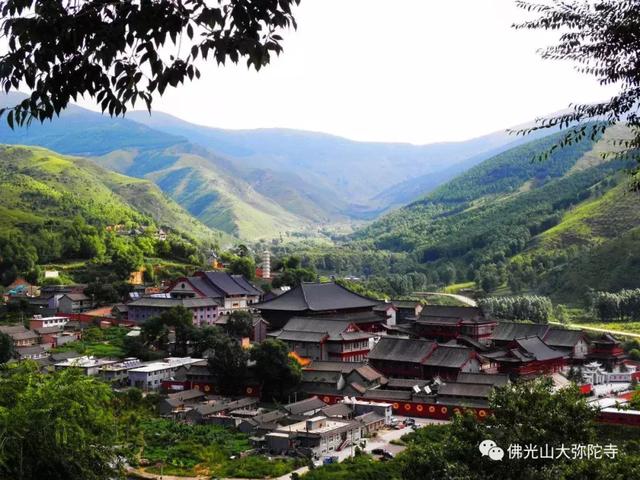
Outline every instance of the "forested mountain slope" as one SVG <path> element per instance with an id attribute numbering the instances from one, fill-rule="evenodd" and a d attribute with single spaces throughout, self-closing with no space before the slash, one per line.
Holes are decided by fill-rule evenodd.
<path id="1" fill-rule="evenodd" d="M 262 185 L 265 172 L 239 172 L 237 166 L 205 149 L 190 143 L 183 137 L 155 130 L 132 120 L 105 116 L 73 105 L 56 120 L 42 124 L 34 122 L 27 128 L 10 129 L 5 122 L 0 122 L 0 143 L 42 146 L 66 154 L 90 157 L 105 167 L 135 177 L 152 179 L 169 195 L 188 211 L 211 228 L 222 230 L 229 234 L 249 238 L 277 235 L 281 231 L 302 229 L 311 222 L 325 222 L 336 217 L 316 205 L 311 197 L 295 197 L 290 210 L 278 203 L 278 194 L 283 203 L 288 202 L 286 188 L 278 188 L 274 199 L 264 195 L 242 177 L 252 175 L 254 183 Z M 2 104 L 13 104 L 20 99 L 20 95 L 14 94 L 2 98 Z M 178 185 L 187 186 L 192 189 L 187 196 Z"/>
<path id="2" fill-rule="evenodd" d="M 0 151 L 0 251 L 5 251 L 0 260 L 0 274 L 13 267 L 18 258 L 22 261 L 15 271 L 27 272 L 37 263 L 83 259 L 101 258 L 119 249 L 129 252 L 134 244 L 143 252 L 154 242 L 147 241 L 139 246 L 132 238 L 110 234 L 123 228 L 126 233 L 130 229 L 153 231 L 161 227 L 170 231 L 171 244 L 185 246 L 184 252 L 195 250 L 190 244 L 211 245 L 226 240 L 226 236 L 203 225 L 167 197 L 152 182 L 128 177 L 106 170 L 83 158 L 63 156 L 43 148 L 1 145 Z M 156 253 L 149 250 L 151 257 Z"/>
<path id="3" fill-rule="evenodd" d="M 603 160 L 599 153 L 615 149 L 610 142 L 622 132 L 614 130 L 604 138 L 586 139 L 576 145 L 555 151 L 547 161 L 535 161 L 534 157 L 554 144 L 561 137 L 555 134 L 512 149 L 483 162 L 435 190 L 419 201 L 389 214 L 353 235 L 346 244 L 346 248 L 381 250 L 403 255 L 403 270 L 424 272 L 434 284 L 475 280 L 486 290 L 493 290 L 505 284 L 515 292 L 533 290 L 551 293 L 580 295 L 590 288 L 606 288 L 613 285 L 613 277 L 590 267 L 597 264 L 618 272 L 616 284 L 640 283 L 640 278 L 631 279 L 627 265 L 634 257 L 617 250 L 616 246 L 629 245 L 640 222 L 640 196 L 628 191 L 628 178 L 620 171 L 625 168 L 622 160 Z M 570 287 L 560 288 L 562 282 L 571 283 Z"/>
<path id="4" fill-rule="evenodd" d="M 491 156 L 529 140 L 511 136 L 504 132 L 497 132 L 466 141 L 415 145 L 400 143 L 360 142 L 322 133 L 288 129 L 269 128 L 249 130 L 229 130 L 196 125 L 161 112 L 153 112 L 151 116 L 144 112 L 132 112 L 129 117 L 156 129 L 179 135 L 224 155 L 245 168 L 268 169 L 279 173 L 286 172 L 293 174 L 341 201 L 340 213 L 358 217 L 395 205 L 406 204 L 455 175 Z M 414 178 L 425 176 L 425 185 L 419 185 L 409 196 L 405 181 L 415 186 Z M 427 177 L 437 180 L 435 186 Z"/>

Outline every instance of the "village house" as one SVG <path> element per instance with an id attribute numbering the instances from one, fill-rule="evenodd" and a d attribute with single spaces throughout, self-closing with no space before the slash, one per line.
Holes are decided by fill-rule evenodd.
<path id="1" fill-rule="evenodd" d="M 48 345 L 52 348 L 55 348 L 71 342 L 79 340 L 81 337 L 81 331 L 71 331 L 65 330 L 65 327 L 61 326 L 53 326 L 51 327 L 43 327 L 34 329 L 40 339 L 40 343 Z"/>
<path id="2" fill-rule="evenodd" d="M 316 396 L 314 396 L 309 398 L 288 404 L 282 407 L 287 414 L 295 416 L 312 416 L 318 413 L 328 405 L 326 403 Z"/>
<path id="3" fill-rule="evenodd" d="M 40 288 L 31 284 L 21 277 L 19 277 L 6 287 L 6 295 L 9 297 L 36 297 L 40 295 Z"/>
<path id="4" fill-rule="evenodd" d="M 40 295 L 36 297 L 32 297 L 28 298 L 29 305 L 32 310 L 44 316 L 51 316 L 58 312 L 59 306 L 59 301 L 62 296 L 66 294 L 83 294 L 83 293 L 87 286 L 86 284 L 76 284 L 72 285 L 48 285 L 40 287 Z"/>
<path id="5" fill-rule="evenodd" d="M 362 331 L 353 323 L 342 321 L 330 320 L 319 317 L 294 317 L 289 320 L 282 330 L 277 331 L 267 334 L 271 337 L 285 342 L 291 350 L 301 357 L 313 360 L 326 360 L 348 362 L 357 362 L 365 359 L 371 348 L 370 340 L 372 335 Z"/>
<path id="6" fill-rule="evenodd" d="M 384 302 L 385 303 L 381 303 L 373 308 L 373 312 L 377 315 L 384 319 L 384 324 L 388 327 L 392 327 L 396 325 L 397 321 L 397 308 L 393 304 Z"/>
<path id="7" fill-rule="evenodd" d="M 29 323 L 30 329 L 34 330 L 39 328 L 58 327 L 64 327 L 69 321 L 69 317 L 59 316 L 44 317 L 41 315 L 36 314 L 31 318 Z"/>
<path id="8" fill-rule="evenodd" d="M 123 385 L 128 383 L 128 371 L 134 368 L 141 367 L 142 363 L 139 359 L 132 357 L 128 357 L 121 361 L 104 365 L 99 370 L 99 375 L 106 381 L 116 385 Z"/>
<path id="9" fill-rule="evenodd" d="M 247 434 L 258 436 L 262 436 L 279 428 L 283 425 L 287 416 L 286 412 L 279 410 L 274 410 L 272 411 L 263 413 L 241 420 L 237 427 L 240 432 Z"/>
<path id="10" fill-rule="evenodd" d="M 220 307 L 221 313 L 229 313 L 235 310 L 251 308 L 254 304 L 258 303 L 263 292 L 241 275 L 232 275 L 226 272 L 212 271 L 198 272 L 193 276 L 177 278 L 165 291 L 174 298 L 207 298 L 216 300 Z"/>
<path id="11" fill-rule="evenodd" d="M 209 298 L 178 298 L 156 297 L 144 297 L 132 301 L 127 304 L 128 310 L 128 320 L 139 325 L 150 319 L 158 316 L 174 307 L 180 306 L 185 308 L 191 312 L 193 317 L 193 324 L 196 326 L 213 326 L 220 312 L 220 305 L 215 299 Z"/>
<path id="12" fill-rule="evenodd" d="M 244 418 L 251 418 L 256 416 L 252 414 L 255 410 L 258 403 L 258 398 L 254 397 L 244 397 L 234 400 L 222 397 L 213 399 L 208 396 L 206 401 L 198 404 L 188 406 L 185 418 L 189 423 L 204 424 L 215 424 L 228 427 L 237 428 Z"/>
<path id="13" fill-rule="evenodd" d="M 386 379 L 382 374 L 363 362 L 326 362 L 314 361 L 308 366 L 303 368 L 301 383 L 298 390 L 307 395 L 316 395 L 326 402 L 335 396 L 358 396 L 364 393 L 368 388 L 376 388 L 385 383 Z"/>
<path id="14" fill-rule="evenodd" d="M 186 367 L 202 361 L 202 359 L 196 359 L 188 357 L 169 357 L 159 361 L 146 363 L 138 367 L 128 370 L 129 385 L 147 391 L 160 389 L 162 381 L 171 379 L 181 367 Z"/>
<path id="15" fill-rule="evenodd" d="M 48 356 L 48 346 L 44 345 L 34 345 L 32 346 L 28 346 L 16 348 L 17 360 L 42 360 Z"/>
<path id="16" fill-rule="evenodd" d="M 268 450 L 276 454 L 284 454 L 296 451 L 309 451 L 317 457 L 340 451 L 346 447 L 359 441 L 361 437 L 362 425 L 359 421 L 353 420 L 332 419 L 322 416 L 318 416 L 283 427 L 265 435 L 265 445 Z"/>
<path id="17" fill-rule="evenodd" d="M 174 417 L 181 412 L 185 412 L 189 409 L 194 407 L 205 400 L 206 394 L 199 390 L 191 389 L 174 393 L 170 393 L 159 401 L 156 407 L 161 416 L 169 416 Z"/>
<path id="18" fill-rule="evenodd" d="M 447 380 L 455 379 L 461 373 L 476 373 L 480 371 L 480 362 L 475 352 L 471 349 L 467 347 L 454 345 L 440 345 L 431 353 L 423 363 L 423 378 L 439 378 Z"/>
<path id="19" fill-rule="evenodd" d="M 117 360 L 102 359 L 91 356 L 80 356 L 82 357 L 70 358 L 54 364 L 55 370 L 60 370 L 68 368 L 73 368 L 80 369 L 84 375 L 91 376 L 98 376 L 101 370 L 105 366 L 114 364 L 118 362 Z"/>
<path id="20" fill-rule="evenodd" d="M 341 316 L 359 313 L 368 313 L 373 320 L 377 317 L 377 324 L 384 324 L 384 319 L 374 313 L 373 308 L 381 302 L 357 294 L 333 282 L 323 283 L 304 282 L 298 286 L 270 300 L 255 305 L 273 329 L 282 329 L 288 321 L 294 317 L 307 316 Z"/>
<path id="21" fill-rule="evenodd" d="M 64 293 L 58 300 L 58 311 L 61 313 L 71 314 L 76 313 L 82 313 L 93 308 L 93 300 L 83 293 Z"/>
<path id="22" fill-rule="evenodd" d="M 0 333 L 4 333 L 11 337 L 15 348 L 30 347 L 39 344 L 39 337 L 37 333 L 31 330 L 27 329 L 22 325 L 0 325 Z"/>

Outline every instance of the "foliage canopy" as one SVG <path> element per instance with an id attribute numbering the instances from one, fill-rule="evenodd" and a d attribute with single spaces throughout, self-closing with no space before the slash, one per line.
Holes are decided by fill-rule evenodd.
<path id="1" fill-rule="evenodd" d="M 6 93 L 25 84 L 32 90 L 31 96 L 14 107 L 2 110 L 10 126 L 51 119 L 67 107 L 71 99 L 86 95 L 96 100 L 104 112 L 114 115 L 124 114 L 129 106 L 141 100 L 150 111 L 154 94 L 162 95 L 168 86 L 175 87 L 186 80 L 201 77 L 196 62 L 200 57 L 205 60 L 212 58 L 220 65 L 229 60 L 236 63 L 243 57 L 248 66 L 259 69 L 269 63 L 271 56 L 282 51 L 280 31 L 295 24 L 291 9 L 300 0 L 267 0 L 256 2 L 241 0 L 220 1 L 191 0 L 175 1 L 167 0 L 149 1 L 139 0 L 118 2 L 99 0 L 10 0 L 2 3 L 2 32 L 8 39 L 9 50 L 0 60 L 0 85 Z"/>

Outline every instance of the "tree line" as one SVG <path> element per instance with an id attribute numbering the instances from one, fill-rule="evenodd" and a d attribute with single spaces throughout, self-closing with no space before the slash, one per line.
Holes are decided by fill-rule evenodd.
<path id="1" fill-rule="evenodd" d="M 489 297 L 478 300 L 478 304 L 484 313 L 488 316 L 503 320 L 522 321 L 530 321 L 536 323 L 548 323 L 553 313 L 553 306 L 551 300 L 547 297 L 535 295 L 520 295 L 522 296 L 502 297 Z"/>
<path id="2" fill-rule="evenodd" d="M 605 322 L 614 321 L 636 321 L 640 320 L 640 289 L 626 289 L 618 292 L 593 292 L 591 295 L 591 308 L 593 312 L 600 320 Z"/>

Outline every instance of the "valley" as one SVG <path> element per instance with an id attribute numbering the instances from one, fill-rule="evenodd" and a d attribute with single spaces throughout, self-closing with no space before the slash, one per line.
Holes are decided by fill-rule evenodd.
<path id="1" fill-rule="evenodd" d="M 42 174 L 54 168 L 42 162 L 17 166 L 8 160 L 16 151 L 5 149 L 2 167 L 7 194 L 2 207 L 7 212 L 2 221 L 12 231 L 32 232 L 61 215 L 58 209 L 38 207 L 49 200 L 33 200 L 28 209 L 20 202 L 27 198 L 41 198 L 47 188 L 51 199 L 69 188 L 82 204 L 110 205 L 99 198 L 103 190 L 132 210 L 128 217 L 167 226 L 201 244 L 214 244 L 227 249 L 238 243 L 250 244 L 255 251 L 269 249 L 276 255 L 297 255 L 303 267 L 317 270 L 321 275 L 361 279 L 364 288 L 398 297 L 466 282 L 483 293 L 541 293 L 569 303 L 584 303 L 589 291 L 638 287 L 634 273 L 640 261 L 637 238 L 640 233 L 639 199 L 629 189 L 624 160 L 603 156 L 618 149 L 614 141 L 630 137 L 625 127 L 611 128 L 603 138 L 585 139 L 579 143 L 556 151 L 546 160 L 535 159 L 561 139 L 561 133 L 540 133 L 524 138 L 495 133 L 467 141 L 420 146 L 353 141 L 319 133 L 280 129 L 226 130 L 195 125 L 163 113 L 132 112 L 125 118 L 111 118 L 74 106 L 50 124 L 14 130 L 0 125 L 0 142 L 50 148 L 51 152 L 27 146 L 33 156 L 57 155 L 69 163 L 42 187 Z M 118 224 L 121 206 L 100 214 L 83 214 L 89 224 Z M 5 96 L 4 103 L 14 102 L 19 94 Z"/>

